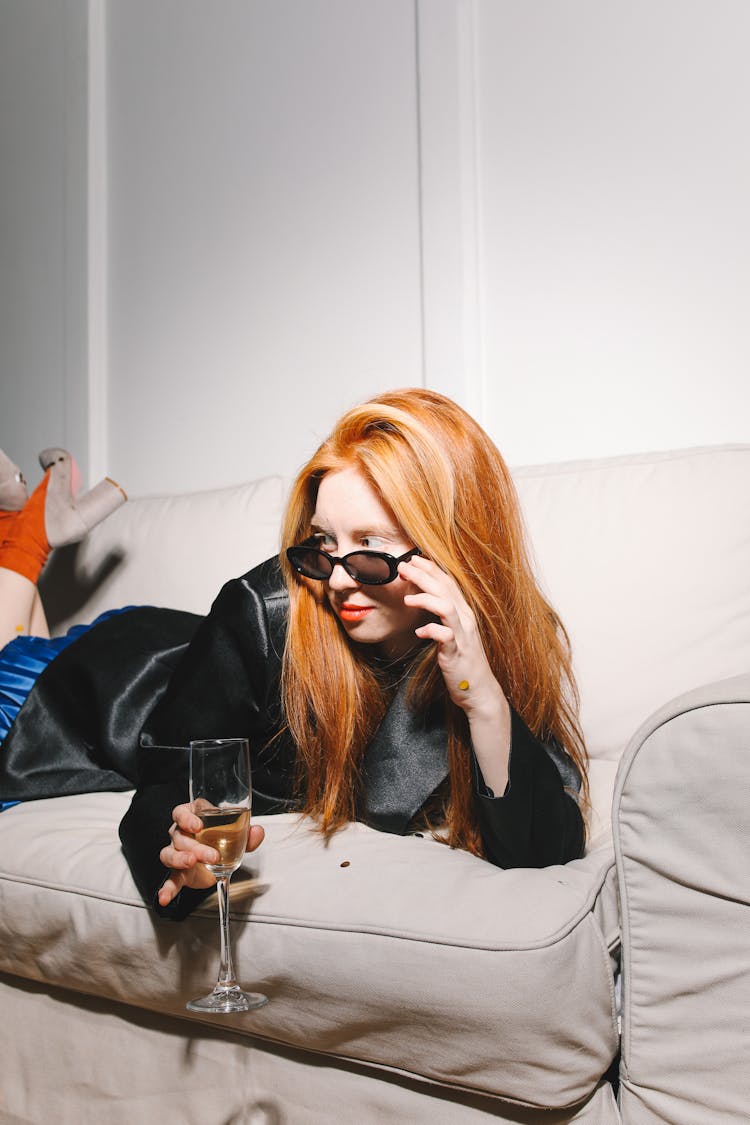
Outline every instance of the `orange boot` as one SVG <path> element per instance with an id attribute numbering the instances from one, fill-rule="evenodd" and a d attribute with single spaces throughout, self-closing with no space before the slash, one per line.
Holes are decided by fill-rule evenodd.
<path id="1" fill-rule="evenodd" d="M 42 451 L 38 456 L 43 469 L 48 469 L 49 485 L 47 491 L 44 520 L 47 538 L 51 548 L 81 541 L 89 531 L 127 501 L 127 495 L 120 485 L 110 477 L 106 477 L 89 491 L 76 496 L 79 476 L 74 460 L 68 452 L 59 448 L 51 448 Z"/>
<path id="2" fill-rule="evenodd" d="M 70 454 L 61 449 L 49 449 L 40 454 L 40 461 L 46 470 L 44 478 L 28 499 L 21 511 L 14 512 L 5 529 L 0 532 L 0 567 L 17 572 L 35 584 L 51 550 L 55 547 L 80 541 L 89 530 L 124 503 L 128 497 L 118 484 L 108 478 L 80 497 L 75 496 L 72 489 L 75 466 Z"/>

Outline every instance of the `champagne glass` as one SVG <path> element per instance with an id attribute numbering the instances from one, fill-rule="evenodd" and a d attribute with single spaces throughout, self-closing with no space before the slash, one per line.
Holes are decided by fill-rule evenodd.
<path id="1" fill-rule="evenodd" d="M 235 979 L 230 944 L 228 896 L 231 875 L 241 863 L 246 847 L 250 824 L 251 794 L 249 750 L 247 739 L 229 738 L 190 741 L 190 798 L 193 810 L 203 823 L 203 828 L 195 835 L 198 841 L 219 851 L 219 863 L 204 865 L 216 876 L 221 936 L 219 973 L 216 985 L 211 994 L 189 1001 L 185 1007 L 193 1012 L 223 1014 L 252 1010 L 266 1004 L 269 998 L 260 993 L 244 992 Z"/>

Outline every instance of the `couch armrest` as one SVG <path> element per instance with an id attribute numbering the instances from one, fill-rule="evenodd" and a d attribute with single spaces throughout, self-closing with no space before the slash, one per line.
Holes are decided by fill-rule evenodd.
<path id="1" fill-rule="evenodd" d="M 750 1008 L 750 815 L 750 675 L 743 675 L 696 690 L 675 700 L 653 716 L 632 738 L 619 767 L 613 802 L 614 839 L 622 912 L 623 1021 L 620 1111 L 625 1125 L 665 1122 L 687 1125 L 745 1122 L 750 1101 L 750 1069 L 747 1065 L 747 1013 Z"/>

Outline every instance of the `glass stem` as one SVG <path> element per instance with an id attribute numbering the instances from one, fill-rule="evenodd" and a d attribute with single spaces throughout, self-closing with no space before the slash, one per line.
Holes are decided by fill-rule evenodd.
<path id="1" fill-rule="evenodd" d="M 221 935 L 220 956 L 220 965 L 216 989 L 226 990 L 238 987 L 235 979 L 231 951 L 229 925 L 229 907 L 228 896 L 230 876 L 217 876 L 217 889 Z"/>

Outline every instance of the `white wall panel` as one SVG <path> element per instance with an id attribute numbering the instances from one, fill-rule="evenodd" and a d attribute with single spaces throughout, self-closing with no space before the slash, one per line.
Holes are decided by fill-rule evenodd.
<path id="1" fill-rule="evenodd" d="M 518 463 L 748 439 L 750 435 L 750 72 L 747 65 L 750 7 L 744 0 L 632 0 L 627 5 L 587 0 L 476 0 L 477 87 L 485 401 L 487 423 L 511 462 Z"/>
<path id="2" fill-rule="evenodd" d="M 422 380 L 414 8 L 401 0 L 250 0 L 206 5 L 202 0 L 111 0 L 108 10 L 109 354 L 110 468 L 136 493 L 220 485 L 273 471 L 294 472 L 345 406 L 383 388 Z"/>

